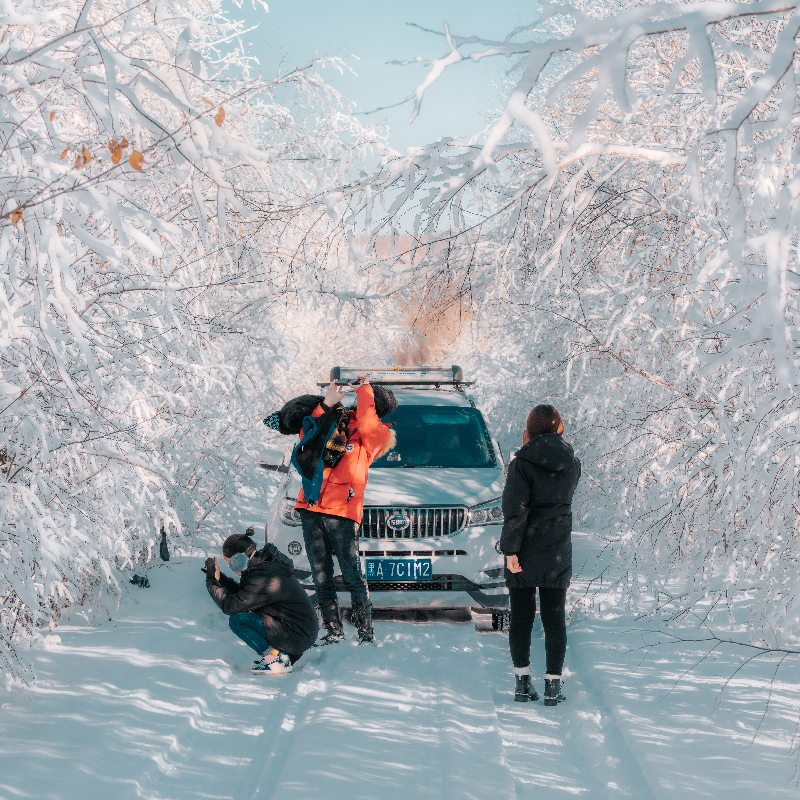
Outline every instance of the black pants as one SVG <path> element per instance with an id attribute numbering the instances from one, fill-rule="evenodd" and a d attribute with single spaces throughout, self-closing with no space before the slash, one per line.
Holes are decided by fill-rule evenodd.
<path id="1" fill-rule="evenodd" d="M 567 641 L 566 632 L 565 607 L 567 588 L 539 588 L 540 610 L 544 630 L 546 661 L 546 670 L 548 674 L 558 675 L 562 673 Z M 530 665 L 530 649 L 532 628 L 536 612 L 536 589 L 527 587 L 509 589 L 510 601 L 510 613 L 509 644 L 513 666 L 520 669 Z"/>
<path id="2" fill-rule="evenodd" d="M 336 604 L 337 597 L 334 578 L 333 555 L 337 559 L 345 588 L 349 591 L 353 602 L 364 606 L 369 605 L 369 596 L 367 584 L 362 572 L 358 549 L 358 534 L 359 524 L 350 519 L 309 511 L 304 509 L 300 511 L 304 541 L 318 600 L 323 610 Z"/>

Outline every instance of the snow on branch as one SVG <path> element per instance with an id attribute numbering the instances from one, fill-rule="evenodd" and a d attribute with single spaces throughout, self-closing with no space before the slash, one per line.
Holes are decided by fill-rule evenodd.
<path id="1" fill-rule="evenodd" d="M 450 301 L 468 321 L 458 358 L 489 383 L 483 400 L 512 432 L 533 398 L 552 399 L 572 420 L 587 470 L 585 515 L 621 534 L 616 556 L 630 567 L 619 589 L 631 604 L 654 603 L 658 592 L 668 592 L 689 609 L 710 591 L 756 586 L 750 624 L 753 637 L 800 638 L 797 545 L 800 534 L 800 338 L 800 262 L 797 46 L 800 3 L 758 2 L 625 3 L 611 10 L 546 4 L 537 23 L 518 28 L 502 40 L 448 33 L 449 64 L 503 58 L 512 77 L 494 123 L 471 142 L 441 141 L 390 160 L 359 186 L 367 243 L 390 233 L 398 242 L 407 228 L 413 258 L 408 275 L 434 293 L 448 287 Z M 422 94 L 441 73 L 441 58 L 420 89 Z"/>
<path id="2" fill-rule="evenodd" d="M 254 76 L 252 62 L 238 47 L 244 24 L 228 19 L 217 0 L 55 0 L 46 7 L 23 0 L 0 9 L 0 303 L 0 663 L 4 679 L 32 677 L 22 652 L 73 603 L 91 617 L 114 612 L 121 570 L 146 564 L 162 529 L 180 546 L 211 540 L 238 522 L 237 491 L 267 491 L 255 463 L 258 442 L 251 429 L 262 418 L 265 399 L 279 394 L 287 378 L 293 314 L 325 320 L 330 298 L 370 294 L 338 264 L 340 247 L 324 240 L 337 229 L 317 219 L 325 194 L 340 184 L 358 154 L 381 141 L 353 120 L 344 101 L 320 79 L 312 63 L 266 82 Z M 301 301 L 288 302 L 286 291 L 306 283 L 315 286 Z M 283 303 L 280 319 L 270 310 Z"/>

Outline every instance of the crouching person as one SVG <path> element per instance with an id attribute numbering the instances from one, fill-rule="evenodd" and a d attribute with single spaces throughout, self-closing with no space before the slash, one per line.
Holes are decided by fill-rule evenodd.
<path id="1" fill-rule="evenodd" d="M 319 628 L 318 620 L 313 604 L 293 573 L 293 562 L 270 543 L 257 552 L 255 542 L 247 535 L 235 534 L 228 537 L 223 544 L 222 553 L 229 566 L 241 578 L 238 582 L 222 574 L 216 557 L 206 559 L 206 587 L 213 600 L 229 618 L 229 624 L 232 631 L 259 655 L 252 668 L 252 672 L 258 674 L 284 674 L 292 671 L 292 666 L 315 641 Z"/>

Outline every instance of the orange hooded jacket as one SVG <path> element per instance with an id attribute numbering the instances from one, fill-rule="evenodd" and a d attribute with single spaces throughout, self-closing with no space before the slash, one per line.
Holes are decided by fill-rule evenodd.
<path id="1" fill-rule="evenodd" d="M 381 422 L 376 412 L 373 389 L 369 384 L 358 387 L 356 411 L 350 411 L 349 434 L 346 451 L 336 467 L 325 467 L 319 500 L 315 506 L 308 506 L 301 488 L 295 508 L 347 518 L 361 524 L 362 514 L 369 466 L 376 459 L 383 455 L 394 447 L 396 438 L 393 429 Z M 311 417 L 320 417 L 324 412 L 322 406 L 318 404 Z"/>

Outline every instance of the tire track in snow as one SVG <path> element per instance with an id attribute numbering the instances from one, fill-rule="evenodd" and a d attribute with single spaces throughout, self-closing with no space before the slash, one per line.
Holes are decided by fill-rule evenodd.
<path id="1" fill-rule="evenodd" d="M 570 632 L 570 645 L 567 660 L 571 672 L 565 672 L 565 703 L 555 707 L 544 707 L 542 701 L 517 704 L 514 700 L 514 684 L 507 637 L 496 633 L 476 633 L 485 670 L 492 690 L 507 762 L 514 777 L 518 798 L 553 798 L 582 795 L 595 799 L 629 797 L 639 800 L 649 800 L 655 796 L 619 729 L 616 718 L 605 703 L 601 691 L 592 682 L 590 669 L 585 668 L 578 656 L 574 633 Z M 543 695 L 544 675 L 542 629 L 537 617 L 532 645 L 531 662 L 533 681 L 539 693 Z"/>
<path id="2" fill-rule="evenodd" d="M 602 684 L 595 680 L 596 673 L 593 664 L 587 663 L 584 656 L 585 650 L 581 645 L 586 631 L 580 628 L 569 633 L 573 643 L 569 656 L 572 669 L 578 679 L 574 681 L 580 688 L 579 700 L 586 703 L 584 711 L 576 708 L 575 713 L 579 716 L 591 715 L 593 723 L 580 726 L 581 736 L 589 753 L 594 749 L 595 758 L 589 766 L 598 777 L 611 773 L 611 769 L 604 769 L 600 759 L 605 758 L 607 766 L 624 773 L 623 781 L 630 795 L 645 800 L 657 798 L 657 791 L 648 781 L 637 754 L 637 748 L 631 747 L 620 720 L 605 695 Z M 591 748 L 597 737 L 591 730 L 594 724 L 598 727 L 603 736 L 602 747 Z M 612 779 L 607 782 L 607 793 L 616 789 L 616 782 Z"/>
<path id="3" fill-rule="evenodd" d="M 292 700 L 275 722 L 264 764 L 240 796 L 253 800 L 324 795 L 331 800 L 358 800 L 455 797 L 475 800 L 516 798 L 513 783 L 503 757 L 498 725 L 471 625 L 395 623 L 377 624 L 380 647 L 358 647 L 346 642 L 311 654 Z M 267 745 L 262 735 L 259 745 Z"/>
<path id="4" fill-rule="evenodd" d="M 265 728 L 271 735 L 258 741 L 259 750 L 263 757 L 262 765 L 250 775 L 248 780 L 240 788 L 236 796 L 253 800 L 269 800 L 274 794 L 275 787 L 280 779 L 288 754 L 295 745 L 297 734 L 297 720 L 303 717 L 315 699 L 314 695 L 326 689 L 325 683 L 319 680 L 320 668 L 323 664 L 327 671 L 336 672 L 339 662 L 344 658 L 346 644 L 313 649 L 303 656 L 301 668 L 286 676 L 253 676 L 254 681 L 287 681 L 287 685 L 281 690 L 285 700 L 280 710 L 281 718 L 279 723 L 277 718 Z M 260 757 L 254 754 L 253 763 L 258 763 Z M 274 713 L 275 708 L 271 706 L 270 711 Z"/>

